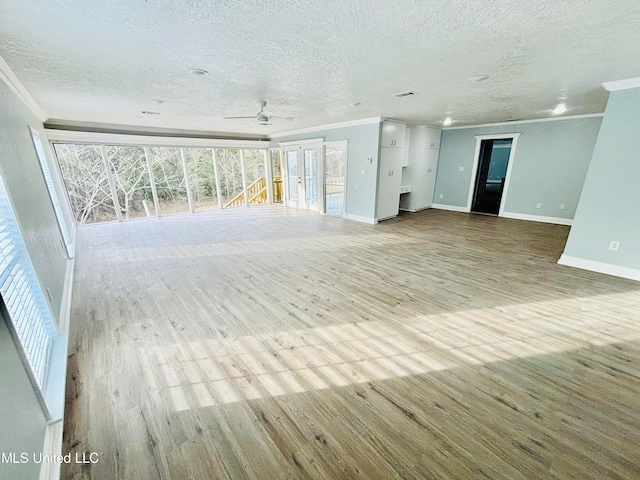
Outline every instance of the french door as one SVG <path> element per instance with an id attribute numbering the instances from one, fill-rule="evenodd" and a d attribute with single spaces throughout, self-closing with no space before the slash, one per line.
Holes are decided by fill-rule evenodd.
<path id="1" fill-rule="evenodd" d="M 323 179 L 323 153 L 322 142 L 314 141 L 315 142 L 293 143 L 283 144 L 285 184 L 285 205 L 294 207 L 319 211 L 324 211 L 324 204 L 322 200 L 324 195 L 324 184 L 317 179 Z"/>

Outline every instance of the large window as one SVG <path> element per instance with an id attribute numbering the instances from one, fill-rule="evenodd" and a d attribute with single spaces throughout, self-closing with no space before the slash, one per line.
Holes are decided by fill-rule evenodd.
<path id="1" fill-rule="evenodd" d="M 223 205 L 226 207 L 245 205 L 242 176 L 242 169 L 239 149 L 216 149 L 216 155 L 217 169 Z"/>
<path id="2" fill-rule="evenodd" d="M 33 142 L 47 188 L 63 239 L 69 257 L 73 256 L 71 237 L 69 226 L 65 220 L 60 202 L 54 184 L 41 140 L 37 131 L 30 127 Z"/>
<path id="3" fill-rule="evenodd" d="M 265 166 L 265 155 L 264 151 L 258 150 L 244 150 L 243 155 L 244 165 L 247 187 L 248 201 L 250 205 L 254 204 L 267 203 L 267 192 Z"/>
<path id="4" fill-rule="evenodd" d="M 114 181 L 117 198 L 123 219 L 130 219 L 155 215 L 155 207 L 149 173 L 146 161 L 145 152 L 142 147 L 128 146 L 106 146 L 106 152 Z"/>
<path id="5" fill-rule="evenodd" d="M 29 256 L 4 184 L 0 177 L 0 293 L 34 379 L 40 390 L 44 389 L 47 370 L 54 340 L 57 336 L 56 326 L 41 288 Z"/>
<path id="6" fill-rule="evenodd" d="M 167 214 L 189 212 L 246 205 L 248 200 L 249 205 L 267 202 L 266 172 L 268 167 L 266 149 L 212 148 L 122 145 L 89 145 L 55 142 L 54 147 L 76 221 L 80 224 L 141 218 Z"/>
<path id="7" fill-rule="evenodd" d="M 160 212 L 162 214 L 182 213 L 190 210 L 185 176 L 181 158 L 180 150 L 176 148 L 156 147 L 151 147 L 149 151 L 151 166 L 155 180 Z"/>
<path id="8" fill-rule="evenodd" d="M 191 195 L 195 211 L 207 210 L 215 208 L 219 208 L 218 199 L 218 192 L 215 171 L 215 166 L 213 162 L 213 151 L 210 149 L 186 148 L 185 153 L 186 164 L 189 175 L 189 185 L 191 189 Z"/>
<path id="9" fill-rule="evenodd" d="M 65 185 L 68 191 L 72 209 L 76 220 L 80 224 L 118 220 L 104 162 L 99 145 L 54 144 Z"/>

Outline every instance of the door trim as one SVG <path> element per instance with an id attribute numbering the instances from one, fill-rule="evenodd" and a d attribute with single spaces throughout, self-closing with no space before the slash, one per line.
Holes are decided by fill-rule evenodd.
<path id="1" fill-rule="evenodd" d="M 507 197 L 513 165 L 515 157 L 515 153 L 518 139 L 522 132 L 518 133 L 478 135 L 474 136 L 476 139 L 476 144 L 471 174 L 467 204 L 464 211 L 470 213 L 473 200 L 473 196 L 478 172 L 481 144 L 483 140 L 489 140 L 512 139 L 512 144 L 505 179 L 505 183 L 500 202 L 500 207 L 498 216 L 504 216 L 505 201 Z"/>

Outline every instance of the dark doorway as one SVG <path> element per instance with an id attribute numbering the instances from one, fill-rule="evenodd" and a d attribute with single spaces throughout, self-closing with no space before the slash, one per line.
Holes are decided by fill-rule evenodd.
<path id="1" fill-rule="evenodd" d="M 513 139 L 506 139 L 492 140 L 481 140 L 481 142 L 475 188 L 471 210 L 474 212 L 493 214 L 497 215 L 499 212 L 512 145 Z"/>

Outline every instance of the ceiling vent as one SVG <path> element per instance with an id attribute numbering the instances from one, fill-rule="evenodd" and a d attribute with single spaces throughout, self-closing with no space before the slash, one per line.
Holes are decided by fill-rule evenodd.
<path id="1" fill-rule="evenodd" d="M 405 91 L 407 92 L 403 92 L 392 95 L 399 98 L 404 97 L 417 95 L 417 92 L 411 91 Z"/>

